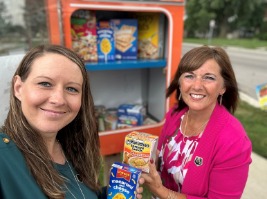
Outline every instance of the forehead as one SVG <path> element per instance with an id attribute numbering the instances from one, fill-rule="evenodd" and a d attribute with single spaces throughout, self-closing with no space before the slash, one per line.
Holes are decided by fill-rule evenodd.
<path id="1" fill-rule="evenodd" d="M 30 73 L 36 73 L 45 72 L 51 74 L 51 75 L 56 73 L 58 72 L 63 74 L 61 75 L 65 75 L 67 74 L 70 76 L 75 73 L 75 75 L 80 74 L 79 76 L 82 76 L 82 72 L 80 68 L 77 64 L 66 57 L 60 54 L 52 53 L 45 53 L 45 54 L 35 59 L 32 64 L 31 71 Z"/>

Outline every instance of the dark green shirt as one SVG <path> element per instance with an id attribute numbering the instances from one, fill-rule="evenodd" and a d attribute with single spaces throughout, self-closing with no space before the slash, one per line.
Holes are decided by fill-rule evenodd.
<path id="1" fill-rule="evenodd" d="M 8 136 L 0 132 L 0 198 L 3 199 L 48 199 L 46 197 L 30 172 L 27 166 L 23 155 L 14 142 L 12 142 Z M 55 168 L 57 169 L 60 174 L 70 180 L 66 182 L 68 189 L 72 192 L 75 197 L 72 196 L 72 194 L 65 189 L 66 193 L 65 199 L 73 199 L 76 197 L 78 199 L 83 199 L 81 192 L 67 163 L 65 165 L 55 164 Z M 97 199 L 96 193 L 91 190 L 81 182 L 78 182 L 81 189 L 86 199 Z M 72 170 L 76 175 L 76 173 L 72 166 Z"/>

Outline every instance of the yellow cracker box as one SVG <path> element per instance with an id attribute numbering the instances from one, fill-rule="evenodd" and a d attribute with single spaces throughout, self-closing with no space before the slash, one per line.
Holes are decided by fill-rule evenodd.
<path id="1" fill-rule="evenodd" d="M 138 181 L 140 176 L 142 172 L 140 169 L 135 168 L 123 163 L 122 163 L 117 162 L 113 163 L 110 171 L 110 175 L 108 188 L 107 199 L 135 199 L 136 197 L 136 189 L 139 185 Z"/>
<path id="2" fill-rule="evenodd" d="M 149 169 L 148 162 L 152 159 L 155 161 L 157 145 L 158 141 L 158 136 L 157 136 L 142 132 L 133 131 L 125 137 L 124 149 L 123 158 L 123 162 L 141 170 L 148 173 Z"/>
<path id="3" fill-rule="evenodd" d="M 164 37 L 163 39 L 164 30 L 163 32 L 164 27 L 161 27 L 163 23 L 163 16 L 159 13 L 138 13 L 140 12 L 132 14 L 134 15 L 132 16 L 138 20 L 138 58 L 149 59 L 157 59 L 162 57 L 163 51 L 163 43 Z"/>

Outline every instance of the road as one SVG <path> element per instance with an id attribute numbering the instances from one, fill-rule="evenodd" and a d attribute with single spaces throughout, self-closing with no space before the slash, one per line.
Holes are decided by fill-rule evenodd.
<path id="1" fill-rule="evenodd" d="M 258 85 L 267 83 L 267 51 L 242 49 L 233 47 L 228 47 L 224 48 L 227 51 L 233 66 L 236 76 L 238 84 L 239 90 L 248 95 L 256 100 L 258 100 L 255 90 L 256 86 Z M 194 47 L 199 46 L 194 44 L 183 43 L 182 54 L 184 54 L 188 51 Z"/>

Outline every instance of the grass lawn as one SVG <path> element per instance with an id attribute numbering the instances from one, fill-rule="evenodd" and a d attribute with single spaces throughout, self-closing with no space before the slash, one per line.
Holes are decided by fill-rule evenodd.
<path id="1" fill-rule="evenodd" d="M 235 114 L 235 115 L 240 121 L 243 125 L 248 135 L 252 142 L 254 152 L 265 158 L 267 158 L 267 130 L 266 126 L 267 120 L 267 111 L 262 110 L 249 105 L 245 102 L 241 101 Z"/>
<path id="2" fill-rule="evenodd" d="M 244 48 L 254 49 L 261 48 L 267 50 L 267 41 L 264 41 L 256 39 L 231 39 L 213 38 L 211 39 L 210 44 L 208 40 L 208 39 L 189 38 L 185 38 L 184 37 L 183 42 L 189 43 L 193 43 L 207 45 L 227 46 L 243 47 Z"/>

